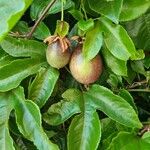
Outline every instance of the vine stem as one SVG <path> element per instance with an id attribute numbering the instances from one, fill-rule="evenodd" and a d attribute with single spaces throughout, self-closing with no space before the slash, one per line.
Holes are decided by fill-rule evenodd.
<path id="1" fill-rule="evenodd" d="M 127 89 L 128 91 L 133 92 L 149 92 L 150 94 L 150 89 Z"/>
<path id="2" fill-rule="evenodd" d="M 57 0 L 52 0 L 46 7 L 39 18 L 38 19 L 35 23 L 33 27 L 31 28 L 30 32 L 24 35 L 14 34 L 16 33 L 11 33 L 8 35 L 15 37 L 25 38 L 29 38 L 29 40 L 32 36 L 34 32 L 39 24 L 45 17 L 49 10 L 54 4 L 56 1 Z"/>
<path id="3" fill-rule="evenodd" d="M 27 38 L 31 38 L 32 36 L 32 35 L 41 21 L 44 19 L 49 10 L 53 5 L 56 1 L 57 0 L 52 0 L 47 6 L 44 10 L 40 17 L 38 19 L 35 23 L 31 30 L 27 35 Z"/>

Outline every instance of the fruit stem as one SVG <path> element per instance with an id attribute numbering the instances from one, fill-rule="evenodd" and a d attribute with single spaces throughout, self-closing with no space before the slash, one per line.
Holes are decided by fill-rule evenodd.
<path id="1" fill-rule="evenodd" d="M 62 0 L 61 1 L 61 21 L 65 20 L 64 19 L 64 7 L 63 9 L 64 5 L 64 1 Z"/>

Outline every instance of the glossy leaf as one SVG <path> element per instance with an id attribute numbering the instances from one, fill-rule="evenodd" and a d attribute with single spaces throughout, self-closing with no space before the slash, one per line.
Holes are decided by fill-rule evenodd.
<path id="1" fill-rule="evenodd" d="M 15 58 L 11 56 L 9 56 L 6 52 L 1 49 L 0 50 L 0 68 L 3 67 L 8 64 L 14 60 L 15 60 Z"/>
<path id="2" fill-rule="evenodd" d="M 44 8 L 47 6 L 50 1 L 48 0 L 43 0 L 45 1 L 41 0 L 34 0 L 34 1 L 31 6 L 30 15 L 32 19 L 33 20 L 37 19 L 41 14 Z M 53 6 L 52 6 L 48 12 L 48 14 L 55 14 L 61 11 L 61 0 L 57 0 Z M 66 2 L 64 6 L 64 10 L 65 10 L 75 5 L 74 4 L 71 0 L 66 0 Z"/>
<path id="3" fill-rule="evenodd" d="M 83 31 L 85 32 L 93 28 L 94 27 L 94 23 L 93 19 L 87 19 L 89 20 L 84 21 L 86 20 L 80 20 L 78 23 L 78 28 Z"/>
<path id="4" fill-rule="evenodd" d="M 119 150 L 123 148 L 125 149 L 129 149 L 136 150 L 140 148 L 140 150 L 146 150 L 150 149 L 150 144 L 145 141 L 138 136 L 135 135 L 131 133 L 125 132 L 120 132 L 112 141 L 108 149 L 106 150 Z"/>
<path id="5" fill-rule="evenodd" d="M 80 113 L 81 112 L 80 108 L 81 106 L 80 102 L 81 103 L 83 98 L 82 97 L 82 93 L 81 95 L 80 91 L 73 89 L 68 89 L 62 96 L 64 99 L 57 103 L 52 105 L 48 110 L 43 116 L 44 121 L 51 125 L 58 125 L 62 123 L 68 119 L 73 115 L 77 113 Z"/>
<path id="6" fill-rule="evenodd" d="M 88 0 L 90 7 L 90 8 L 98 13 L 99 13 L 110 19 L 112 21 L 116 23 L 120 22 L 119 21 L 119 16 L 121 11 L 122 5 L 123 0 L 112 0 L 108 1 L 104 0 Z"/>
<path id="7" fill-rule="evenodd" d="M 112 71 L 113 72 L 118 75 L 123 76 L 127 76 L 127 62 L 119 59 L 113 56 L 106 47 L 102 50 L 102 51 L 104 59 L 107 65 Z"/>
<path id="8" fill-rule="evenodd" d="M 75 19 L 79 21 L 79 20 L 83 20 L 83 13 L 82 15 L 81 11 L 74 9 L 70 10 L 69 12 Z"/>
<path id="9" fill-rule="evenodd" d="M 49 68 L 42 68 L 37 75 L 31 84 L 29 90 L 28 99 L 30 99 L 34 101 L 40 108 L 44 105 L 52 93 L 55 85 L 59 76 L 59 72 L 55 69 L 51 67 L 47 67 Z"/>
<path id="10" fill-rule="evenodd" d="M 36 41 L 32 40 L 18 39 L 11 37 L 6 37 L 0 44 L 3 49 L 4 50 L 10 55 L 14 57 L 33 57 L 33 58 L 35 57 L 39 59 L 45 59 L 45 55 L 46 45 L 45 45 L 41 42 Z"/>
<path id="11" fill-rule="evenodd" d="M 104 32 L 104 41 L 108 49 L 113 55 L 119 59 L 126 61 L 127 60 L 130 58 L 132 60 L 137 60 L 142 59 L 144 58 L 144 54 L 143 51 L 139 50 L 140 51 L 136 51 L 134 44 L 126 31 L 121 25 L 115 25 L 109 21 L 109 20 L 105 18 L 101 18 L 101 20 L 100 20 L 102 24 Z"/>
<path id="12" fill-rule="evenodd" d="M 112 119 L 126 126 L 133 128 L 141 128 L 142 126 L 142 125 L 139 120 L 137 115 L 133 108 L 125 100 L 119 96 L 114 94 L 108 89 L 102 86 L 97 85 L 93 85 L 88 91 L 84 93 L 84 99 L 88 100 L 86 101 L 91 101 L 93 102 L 92 106 L 102 111 L 108 116 Z"/>
<path id="13" fill-rule="evenodd" d="M 98 53 L 100 51 L 103 41 L 102 30 L 101 30 L 99 22 L 98 21 L 95 25 L 95 27 L 86 33 L 86 36 L 85 41 L 83 45 L 83 53 L 86 59 L 89 60 L 93 59 Z"/>
<path id="14" fill-rule="evenodd" d="M 25 11 L 30 5 L 32 1 L 33 0 L 10 0 L 12 1 L 8 0 L 1 0 L 0 3 L 1 8 L 0 11 L 0 21 L 1 19 L 0 26 L 0 42 L 4 37 L 13 27 L 16 23 L 21 17 L 24 13 Z"/>
<path id="15" fill-rule="evenodd" d="M 83 115 L 81 112 L 81 114 L 74 117 L 69 128 L 68 135 L 68 150 L 96 150 L 100 141 L 101 133 L 101 128 L 99 119 L 98 114 L 94 111 L 95 112 L 88 111 L 90 112 L 85 112 Z"/>
<path id="16" fill-rule="evenodd" d="M 120 96 L 130 104 L 134 109 L 137 113 L 138 113 L 136 105 L 135 105 L 133 97 L 131 95 L 127 90 L 123 89 L 119 91 L 119 96 Z"/>
<path id="17" fill-rule="evenodd" d="M 27 58 L 25 59 L 18 59 L 0 68 L 0 92 L 4 92 L 12 89 L 17 87 L 23 79 L 32 74 L 36 73 L 40 68 L 43 63 L 44 62 L 35 59 Z"/>
<path id="18" fill-rule="evenodd" d="M 24 95 L 23 88 L 19 87 L 19 88 L 13 90 L 12 93 L 12 99 L 14 102 L 15 113 L 16 117 L 16 121 L 19 129 L 22 134 L 28 139 L 34 142 L 38 149 L 47 150 L 49 149 L 54 150 L 58 150 L 58 147 L 49 140 L 47 136 L 44 132 L 41 125 L 41 116 L 40 111 L 37 105 L 32 102 L 33 101 L 25 100 Z"/>
<path id="19" fill-rule="evenodd" d="M 12 109 L 12 107 L 11 102 L 9 98 L 10 94 L 9 96 L 10 93 L 0 93 L 0 149 L 3 150 L 15 150 L 15 149 L 13 145 L 13 141 L 9 133 L 8 121 L 10 113 Z"/>
<path id="20" fill-rule="evenodd" d="M 122 12 L 121 10 L 120 19 L 122 21 L 127 21 L 132 20 L 136 18 L 145 13 L 150 6 L 150 1 L 148 0 L 125 0 L 123 3 Z"/>
<path id="21" fill-rule="evenodd" d="M 33 34 L 34 37 L 40 40 L 44 40 L 46 38 L 51 35 L 49 28 L 48 28 L 44 22 L 41 22 L 38 26 L 34 33 Z"/>

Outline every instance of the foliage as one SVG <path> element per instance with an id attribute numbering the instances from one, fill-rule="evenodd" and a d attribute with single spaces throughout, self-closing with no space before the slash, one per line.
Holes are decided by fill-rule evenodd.
<path id="1" fill-rule="evenodd" d="M 122 149 L 127 150 L 150 150 L 150 117 L 150 24 L 150 0 L 55 0 L 0 0 L 0 87 L 0 150 L 20 150 L 24 149 L 29 150 L 33 149 L 46 150 L 56 150 L 60 149 L 65 150 L 94 150 L 98 149 L 107 150 L 118 150 Z M 75 80 L 70 73 L 68 66 L 58 70 L 50 66 L 46 60 L 45 53 L 47 46 L 43 41 L 47 37 L 56 33 L 63 37 L 67 35 L 71 43 L 70 50 L 73 51 L 77 44 L 73 39 L 78 36 L 83 39 L 83 45 L 82 52 L 86 61 L 92 60 L 97 54 L 101 55 L 103 62 L 103 72 L 96 83 L 88 86 L 82 85 Z M 46 14 L 41 20 L 37 26 L 33 26 L 41 16 L 50 2 L 54 2 Z M 34 34 L 30 32 L 35 28 Z M 66 20 L 62 25 L 62 19 Z"/>

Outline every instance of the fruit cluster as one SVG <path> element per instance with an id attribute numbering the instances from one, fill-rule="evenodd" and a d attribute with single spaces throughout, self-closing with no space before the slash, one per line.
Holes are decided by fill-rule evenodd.
<path id="1" fill-rule="evenodd" d="M 91 83 L 95 82 L 99 77 L 102 72 L 102 60 L 99 54 L 92 59 L 93 60 L 87 61 L 83 55 L 82 50 L 82 43 L 79 43 L 75 49 L 73 51 L 71 55 L 70 48 L 70 43 L 68 39 L 66 37 L 64 38 L 58 37 L 60 36 L 54 37 L 52 36 L 44 41 L 49 43 L 48 47 L 46 51 L 46 55 L 47 61 L 51 66 L 58 69 L 62 68 L 69 63 L 70 70 L 73 77 L 80 83 L 85 84 L 83 85 L 88 85 Z"/>

